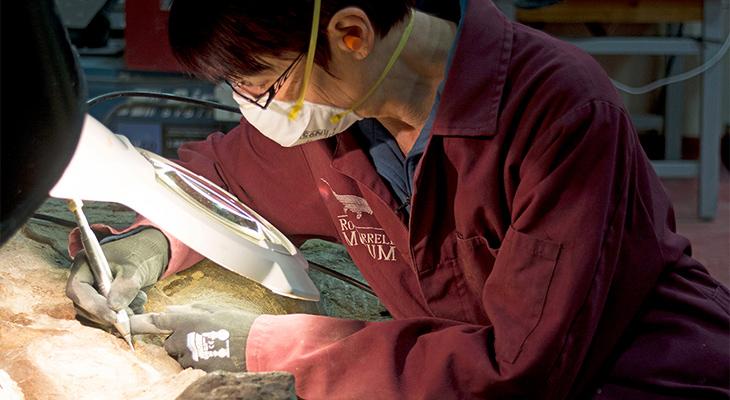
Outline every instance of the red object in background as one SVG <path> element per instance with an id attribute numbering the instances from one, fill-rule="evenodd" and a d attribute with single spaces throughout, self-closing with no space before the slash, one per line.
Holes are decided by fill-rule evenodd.
<path id="1" fill-rule="evenodd" d="M 127 68 L 137 70 L 175 72 L 182 71 L 182 67 L 176 61 L 169 46 L 167 28 L 171 0 L 135 0 L 126 2 L 126 21 L 125 36 L 126 42 L 125 59 Z"/>

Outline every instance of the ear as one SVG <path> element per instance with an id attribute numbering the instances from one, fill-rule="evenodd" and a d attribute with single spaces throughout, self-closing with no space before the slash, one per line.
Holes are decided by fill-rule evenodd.
<path id="1" fill-rule="evenodd" d="M 374 45 L 376 35 L 372 25 L 367 15 L 362 9 L 355 7 L 346 7 L 334 14 L 329 23 L 327 29 L 328 38 L 333 51 L 336 50 L 348 54 L 356 60 L 363 60 L 371 53 Z"/>

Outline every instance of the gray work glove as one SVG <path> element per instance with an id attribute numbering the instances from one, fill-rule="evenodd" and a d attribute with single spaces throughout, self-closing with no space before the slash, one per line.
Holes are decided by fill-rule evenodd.
<path id="1" fill-rule="evenodd" d="M 253 322 L 260 314 L 237 309 L 205 304 L 195 304 L 179 306 L 169 306 L 165 312 L 131 316 L 131 326 L 132 334 L 171 334 L 164 342 L 164 347 L 168 354 L 177 360 L 183 368 L 191 367 L 207 371 L 222 370 L 234 372 L 242 372 L 246 370 L 245 354 L 247 338 Z"/>
<path id="2" fill-rule="evenodd" d="M 101 326 L 111 326 L 116 320 L 115 311 L 126 309 L 130 315 L 144 312 L 143 307 L 147 300 L 146 293 L 141 290 L 157 282 L 167 265 L 169 256 L 169 245 L 167 239 L 158 229 L 146 227 L 143 230 L 128 236 L 102 244 L 102 249 L 112 271 L 113 279 L 108 299 L 104 298 L 97 290 L 93 274 L 83 251 L 78 253 L 72 265 L 66 288 L 66 294 L 74 303 L 77 315 Z"/>

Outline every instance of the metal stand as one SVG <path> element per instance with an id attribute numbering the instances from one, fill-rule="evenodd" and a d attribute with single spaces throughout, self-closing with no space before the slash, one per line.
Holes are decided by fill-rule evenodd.
<path id="1" fill-rule="evenodd" d="M 651 162 L 660 177 L 677 178 L 699 177 L 698 198 L 698 217 L 707 220 L 714 219 L 717 209 L 720 160 L 720 144 L 722 125 L 722 91 L 729 85 L 724 80 L 722 61 L 704 73 L 702 80 L 700 142 L 700 161 L 681 160 L 681 145 L 685 102 L 682 82 L 668 86 L 664 121 L 644 116 L 633 116 L 637 127 L 650 125 L 659 130 L 663 125 L 666 139 L 665 150 L 665 160 Z M 672 55 L 676 57 L 670 75 L 681 73 L 683 68 L 683 56 L 699 55 L 704 62 L 712 58 L 721 47 L 730 28 L 730 0 L 704 0 L 703 15 L 703 31 L 701 44 L 689 38 L 616 37 L 577 39 L 566 39 L 591 54 L 614 55 Z M 508 17 L 514 18 L 516 14 L 511 0 L 494 1 Z"/>
<path id="2" fill-rule="evenodd" d="M 717 208 L 719 179 L 720 157 L 720 142 L 722 126 L 722 88 L 727 89 L 727 83 L 723 82 L 722 61 L 706 72 L 702 78 L 702 94 L 699 181 L 698 212 L 700 218 L 710 220 L 715 217 Z M 716 54 L 726 36 L 730 22 L 730 0 L 704 0 L 703 40 L 703 54 L 702 59 L 706 61 Z"/>

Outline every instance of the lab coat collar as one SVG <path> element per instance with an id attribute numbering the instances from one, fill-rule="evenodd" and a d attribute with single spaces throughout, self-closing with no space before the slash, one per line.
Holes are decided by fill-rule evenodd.
<path id="1" fill-rule="evenodd" d="M 444 83 L 443 90 L 432 129 L 432 135 L 449 136 L 492 136 L 496 134 L 499 111 L 512 49 L 513 37 L 512 24 L 489 0 L 469 0 L 464 10 L 454 55 Z"/>

